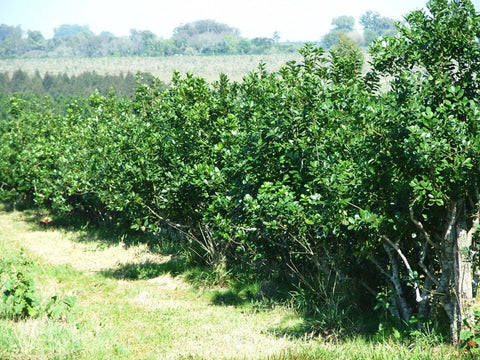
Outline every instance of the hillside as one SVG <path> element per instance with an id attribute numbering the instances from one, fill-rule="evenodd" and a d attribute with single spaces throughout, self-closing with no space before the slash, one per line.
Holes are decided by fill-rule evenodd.
<path id="1" fill-rule="evenodd" d="M 56 74 L 79 75 L 85 72 L 95 72 L 101 75 L 109 74 L 114 75 L 130 72 L 134 73 L 139 72 L 152 74 L 167 83 L 171 80 L 173 71 L 176 70 L 182 73 L 191 72 L 209 81 L 218 80 L 220 73 L 224 73 L 230 78 L 237 81 L 257 67 L 260 62 L 265 62 L 268 71 L 276 71 L 289 60 L 298 60 L 302 57 L 297 53 L 290 54 L 257 55 L 196 56 L 150 57 L 117 57 L 81 58 L 32 58 L 0 59 L 0 66 L 1 72 L 11 74 L 20 69 L 32 75 L 38 71 L 42 77 L 45 73 Z"/>

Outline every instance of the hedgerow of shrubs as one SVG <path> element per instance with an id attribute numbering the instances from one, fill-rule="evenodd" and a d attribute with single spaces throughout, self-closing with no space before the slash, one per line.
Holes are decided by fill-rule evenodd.
<path id="1" fill-rule="evenodd" d="M 174 74 L 168 89 L 158 81 L 137 87 L 133 99 L 92 93 L 87 110 L 75 102 L 68 107 L 66 116 L 55 115 L 48 102 L 34 103 L 17 96 L 10 98 L 9 116 L 0 123 L 0 193 L 4 201 L 24 198 L 58 213 L 80 215 L 97 222 L 108 222 L 157 235 L 173 230 L 192 257 L 218 272 L 260 277 L 272 287 L 290 284 L 310 303 L 313 314 L 322 314 L 332 303 L 325 294 L 336 289 L 340 280 L 345 293 L 338 296 L 354 306 L 370 305 L 381 292 L 384 306 L 400 326 L 421 328 L 430 322 L 450 324 L 450 335 L 458 340 L 471 295 L 462 290 L 476 265 L 476 237 L 480 212 L 478 182 L 480 176 L 479 91 L 480 18 L 468 0 L 429 0 L 428 11 L 414 11 L 406 17 L 407 26 L 400 26 L 398 35 L 376 41 L 371 48 L 371 70 L 362 75 L 361 56 L 354 47 L 345 53 L 336 48 L 329 54 L 308 44 L 300 51 L 303 61 L 286 63 L 277 73 L 266 72 L 264 64 L 237 83 L 222 75 L 213 84 L 191 74 Z M 349 317 L 343 310 L 338 312 L 341 321 Z M 460 264 L 467 270 L 460 276 Z"/>
<path id="2" fill-rule="evenodd" d="M 0 162 L 1 196 L 4 201 L 14 201 L 22 198 L 60 214 L 80 215 L 97 222 L 108 222 L 156 234 L 167 228 L 180 233 L 190 249 L 209 266 L 259 274 L 278 281 L 292 277 L 300 267 L 308 266 L 314 274 L 321 270 L 315 243 L 325 201 L 320 201 L 318 193 L 325 191 L 329 177 L 338 170 L 334 152 L 343 140 L 335 135 L 343 122 L 364 111 L 359 95 L 368 90 L 360 77 L 360 61 L 356 54 L 329 65 L 330 58 L 319 48 L 307 45 L 302 51 L 304 63 L 287 63 L 279 73 L 268 73 L 262 64 L 240 83 L 230 81 L 224 74 L 213 84 L 190 73 L 185 76 L 175 73 L 167 90 L 159 80 L 150 85 L 138 85 L 134 99 L 117 97 L 113 91 L 107 97 L 95 92 L 89 97 L 89 110 L 74 102 L 69 105 L 65 116 L 56 115 L 49 101 L 28 101 L 19 96 L 9 98 L 9 117 L 1 123 Z M 353 64 L 357 70 L 345 72 Z"/>

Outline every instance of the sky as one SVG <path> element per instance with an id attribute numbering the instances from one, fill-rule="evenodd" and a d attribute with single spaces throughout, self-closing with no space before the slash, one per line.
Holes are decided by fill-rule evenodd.
<path id="1" fill-rule="evenodd" d="M 22 30 L 39 30 L 47 38 L 53 37 L 53 29 L 63 24 L 89 25 L 91 30 L 97 34 L 106 30 L 117 36 L 128 36 L 131 29 L 148 30 L 163 38 L 170 38 L 175 27 L 197 20 L 212 19 L 240 30 L 240 35 L 247 38 L 262 37 L 272 37 L 274 32 L 278 32 L 282 41 L 317 41 L 331 29 L 331 19 L 342 15 L 355 16 L 358 25 L 358 17 L 369 10 L 375 11 L 384 16 L 400 20 L 404 15 L 413 10 L 425 8 L 426 0 L 245 0 L 31 0 L 0 0 L 0 23 L 12 26 L 21 26 Z M 480 12 L 480 0 L 473 0 L 476 10 Z"/>

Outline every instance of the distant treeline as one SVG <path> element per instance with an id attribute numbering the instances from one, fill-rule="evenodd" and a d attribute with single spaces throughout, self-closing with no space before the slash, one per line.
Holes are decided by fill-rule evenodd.
<path id="1" fill-rule="evenodd" d="M 279 52 L 296 52 L 302 44 L 290 43 L 280 43 L 278 33 L 273 34 L 272 38 L 265 38 L 261 37 L 250 39 L 244 38 L 239 35 L 239 30 L 212 20 L 202 20 L 179 26 L 174 30 L 172 38 L 168 39 L 160 38 L 150 31 L 143 31 L 132 29 L 128 37 L 117 37 L 109 32 L 103 32 L 97 35 L 90 30 L 88 25 L 62 25 L 54 30 L 54 37 L 47 40 L 40 31 L 23 31 L 20 26 L 0 25 L 0 58 L 31 57 L 65 57 L 74 56 L 89 57 L 112 56 L 162 56 L 183 55 L 265 54 Z"/>
<path id="2" fill-rule="evenodd" d="M 54 29 L 54 36 L 50 39 L 46 39 L 40 31 L 23 31 L 20 26 L 0 25 L 0 58 L 31 57 L 73 57 L 136 56 L 210 55 L 268 54 L 275 53 L 290 53 L 295 52 L 304 44 L 292 42 L 280 42 L 280 35 L 277 31 L 270 37 L 258 37 L 251 39 L 240 37 L 240 30 L 212 20 L 199 20 L 176 27 L 171 38 L 166 39 L 156 36 L 153 32 L 131 29 L 129 37 L 116 37 L 111 33 L 105 31 L 97 35 L 90 30 L 88 25 L 71 25 L 65 24 Z M 319 35 L 318 45 L 329 49 L 338 42 L 343 33 L 360 45 L 367 47 L 376 37 L 393 35 L 396 31 L 395 20 L 373 11 L 368 11 L 360 17 L 360 23 L 364 29 L 361 33 L 355 30 L 355 17 L 343 15 L 333 19 L 331 23 L 331 30 L 323 36 Z"/>
<path id="3" fill-rule="evenodd" d="M 32 75 L 22 70 L 17 70 L 11 76 L 7 73 L 0 73 L 0 93 L 7 95 L 18 93 L 30 93 L 40 95 L 47 95 L 57 101 L 63 98 L 82 97 L 87 97 L 96 90 L 102 95 L 106 95 L 113 89 L 115 89 L 115 94 L 120 97 L 127 96 L 129 97 L 134 95 L 135 89 L 138 85 L 138 79 L 140 76 L 142 84 L 145 82 L 151 84 L 153 81 L 153 76 L 147 73 L 135 74 L 129 72 L 125 74 L 121 73 L 117 75 L 101 75 L 95 72 L 85 72 L 79 75 L 55 74 L 51 74 L 47 73 L 42 76 L 38 71 Z"/>

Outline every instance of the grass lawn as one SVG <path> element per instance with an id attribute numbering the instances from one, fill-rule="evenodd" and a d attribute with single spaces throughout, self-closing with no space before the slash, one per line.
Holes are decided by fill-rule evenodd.
<path id="1" fill-rule="evenodd" d="M 0 319 L 0 359 L 263 359 L 456 359 L 458 350 L 448 345 L 439 345 L 424 335 L 416 341 L 397 341 L 391 338 L 368 340 L 361 337 L 330 342 L 295 331 L 301 328 L 303 320 L 288 307 L 280 306 L 264 310 L 250 303 L 237 306 L 215 305 L 212 301 L 213 295 L 225 289 L 198 288 L 191 285 L 180 275 L 171 275 L 175 259 L 170 255 L 158 253 L 141 244 L 133 245 L 124 237 L 119 243 L 82 230 L 66 230 L 53 227 L 42 228 L 36 223 L 37 216 L 30 212 L 0 212 L 0 253 L 3 262 L 22 257 L 29 258 L 29 271 L 34 280 L 38 297 L 45 302 L 54 294 L 73 297 L 75 304 L 68 315 L 60 319 L 51 319 L 44 315 L 31 319 L 19 321 Z M 135 280 L 123 275 L 126 270 L 152 268 L 158 269 L 154 276 L 143 276 Z"/>

